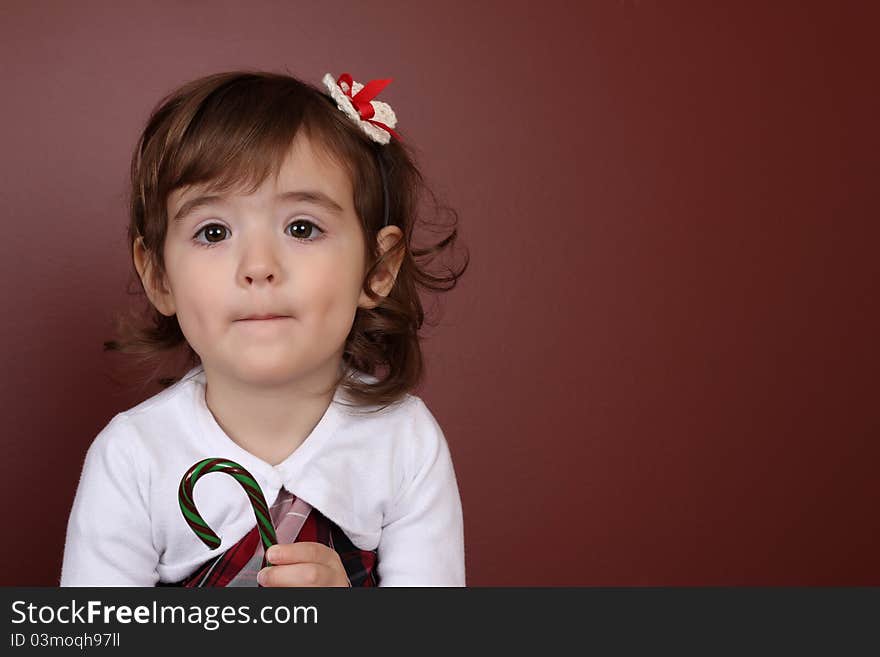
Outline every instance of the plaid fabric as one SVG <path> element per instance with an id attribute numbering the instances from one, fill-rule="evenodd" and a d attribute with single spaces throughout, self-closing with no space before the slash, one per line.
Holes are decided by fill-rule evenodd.
<path id="1" fill-rule="evenodd" d="M 361 550 L 354 545 L 340 528 L 316 509 L 311 508 L 294 542 L 319 542 L 335 550 L 339 555 L 352 586 L 378 587 L 378 576 L 375 571 L 378 561 L 377 550 L 367 551 Z M 227 586 L 236 578 L 236 585 L 241 585 L 243 579 L 252 586 L 256 586 L 256 569 L 248 571 L 245 567 L 252 561 L 258 549 L 262 557 L 262 548 L 257 527 L 255 527 L 237 543 L 226 551 L 202 565 L 191 575 L 178 582 L 172 583 L 160 583 L 156 586 L 210 587 L 217 586 Z"/>

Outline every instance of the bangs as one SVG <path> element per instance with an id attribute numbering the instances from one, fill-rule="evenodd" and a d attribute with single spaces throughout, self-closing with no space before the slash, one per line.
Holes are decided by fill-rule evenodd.
<path id="1" fill-rule="evenodd" d="M 161 198 L 167 198 L 170 193 L 183 187 L 197 187 L 207 193 L 224 194 L 228 193 L 253 194 L 269 176 L 277 176 L 297 134 L 303 129 L 311 141 L 316 153 L 343 166 L 351 176 L 353 172 L 350 160 L 352 146 L 327 119 L 327 115 L 316 108 L 316 91 L 303 84 L 290 84 L 290 80 L 278 80 L 255 77 L 240 77 L 215 89 L 206 97 L 192 99 L 192 109 L 180 108 L 179 119 L 170 129 L 163 149 L 168 158 L 159 166 L 157 185 Z"/>

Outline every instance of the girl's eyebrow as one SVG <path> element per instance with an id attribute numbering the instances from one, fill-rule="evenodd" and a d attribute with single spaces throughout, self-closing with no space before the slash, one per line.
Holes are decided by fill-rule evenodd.
<path id="1" fill-rule="evenodd" d="M 336 214 L 341 214 L 345 211 L 337 202 L 322 192 L 315 190 L 298 190 L 280 193 L 276 197 L 277 201 L 299 201 L 308 202 L 322 207 Z M 190 199 L 181 205 L 174 218 L 174 222 L 180 222 L 197 209 L 217 203 L 222 203 L 228 198 L 224 195 L 204 195 Z"/>

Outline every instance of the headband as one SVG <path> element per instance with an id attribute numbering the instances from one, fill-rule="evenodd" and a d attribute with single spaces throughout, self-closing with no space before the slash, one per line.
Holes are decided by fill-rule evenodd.
<path id="1" fill-rule="evenodd" d="M 389 104 L 374 99 L 393 79 L 373 80 L 364 85 L 353 80 L 350 74 L 344 73 L 337 79 L 327 72 L 322 80 L 339 109 L 360 127 L 374 143 L 373 149 L 377 160 L 383 187 L 384 214 L 383 227 L 389 225 L 389 199 L 386 169 L 381 146 L 389 143 L 392 136 L 401 141 L 400 135 L 393 129 L 397 123 L 396 115 Z"/>

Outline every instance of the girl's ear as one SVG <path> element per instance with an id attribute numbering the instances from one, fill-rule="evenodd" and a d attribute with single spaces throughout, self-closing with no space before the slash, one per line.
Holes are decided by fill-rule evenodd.
<path id="1" fill-rule="evenodd" d="M 392 257 L 386 260 L 383 264 L 375 273 L 371 282 L 373 292 L 385 298 L 390 292 L 396 280 L 405 250 L 401 249 Z M 402 232 L 398 226 L 387 226 L 380 231 L 377 237 L 381 254 L 387 253 L 403 236 Z M 358 307 L 371 309 L 377 306 L 380 302 L 371 300 L 365 292 L 361 291 Z"/>
<path id="2" fill-rule="evenodd" d="M 167 288 L 164 280 L 158 281 L 155 272 L 152 256 L 146 249 L 143 243 L 143 238 L 139 236 L 135 241 L 133 248 L 133 258 L 135 267 L 149 299 L 159 312 L 166 316 L 172 316 L 176 312 L 172 293 Z"/>

